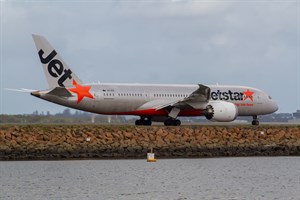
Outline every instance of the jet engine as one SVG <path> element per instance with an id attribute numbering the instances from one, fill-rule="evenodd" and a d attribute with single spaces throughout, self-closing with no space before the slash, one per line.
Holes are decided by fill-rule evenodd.
<path id="1" fill-rule="evenodd" d="M 211 101 L 213 102 L 209 102 L 204 111 L 204 116 L 209 120 L 219 122 L 227 122 L 234 121 L 236 118 L 238 114 L 238 110 L 236 106 L 232 103 L 223 101 Z"/>

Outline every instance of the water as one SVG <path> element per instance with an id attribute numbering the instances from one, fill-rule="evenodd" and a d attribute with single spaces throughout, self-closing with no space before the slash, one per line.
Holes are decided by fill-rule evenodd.
<path id="1" fill-rule="evenodd" d="M 174 200 L 195 199 L 294 199 L 300 199 L 300 157 L 248 157 L 244 158 L 222 158 L 200 159 L 167 159 L 159 160 L 155 163 L 148 163 L 144 160 L 90 160 L 68 161 L 28 161 L 0 162 L 0 199 L 106 199 L 170 199 Z"/>

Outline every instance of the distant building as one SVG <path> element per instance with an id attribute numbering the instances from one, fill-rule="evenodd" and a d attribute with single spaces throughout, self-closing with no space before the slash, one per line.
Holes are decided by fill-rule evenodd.
<path id="1" fill-rule="evenodd" d="M 292 113 L 293 119 L 292 119 L 287 122 L 291 123 L 300 124 L 300 110 L 295 111 L 297 112 Z"/>
<path id="2" fill-rule="evenodd" d="M 297 111 L 293 113 L 293 117 L 297 119 L 300 119 L 300 110 L 297 110 Z"/>

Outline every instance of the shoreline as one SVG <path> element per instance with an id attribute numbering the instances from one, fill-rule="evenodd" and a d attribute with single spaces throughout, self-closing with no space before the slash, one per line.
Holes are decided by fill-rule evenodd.
<path id="1" fill-rule="evenodd" d="M 145 159 L 148 151 L 153 147 L 156 159 L 189 158 L 234 157 L 265 156 L 300 156 L 300 125 L 263 125 L 259 126 L 239 125 L 231 125 L 226 126 L 222 125 L 213 126 L 209 125 L 186 125 L 178 127 L 153 126 L 149 127 L 144 126 L 120 125 L 116 126 L 87 124 L 77 125 L 70 124 L 66 125 L 36 124 L 37 125 L 12 125 L 0 125 L 0 160 L 50 160 L 115 159 Z"/>

